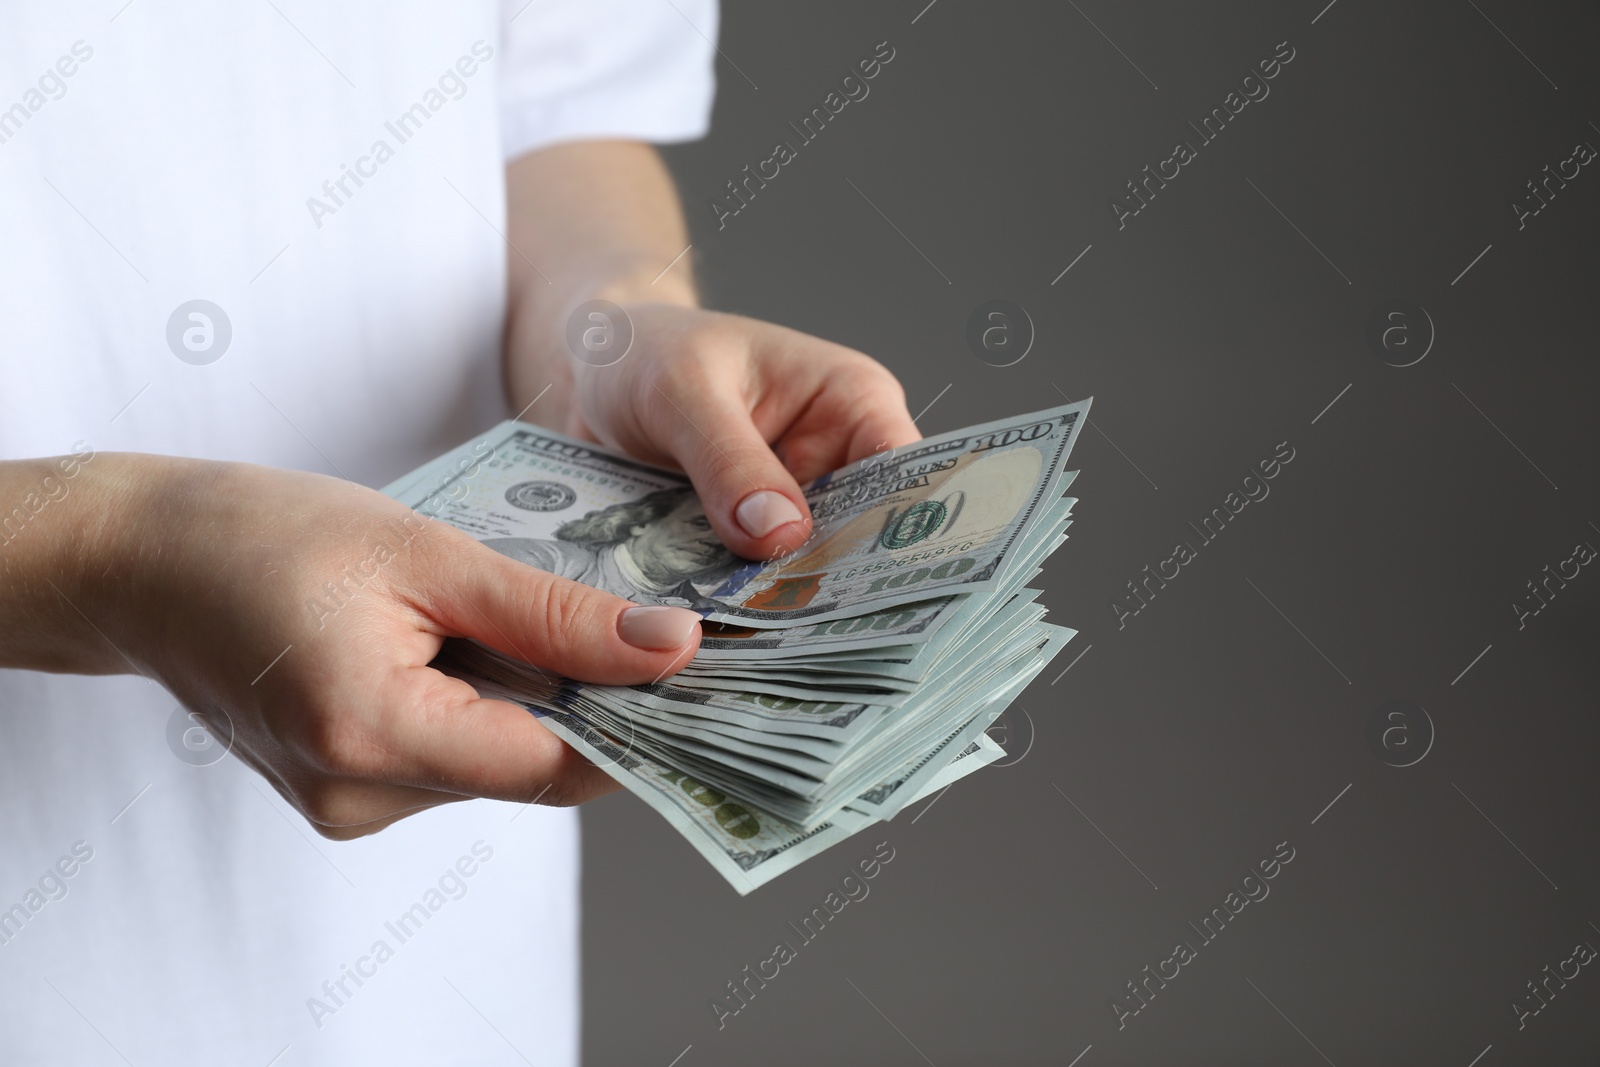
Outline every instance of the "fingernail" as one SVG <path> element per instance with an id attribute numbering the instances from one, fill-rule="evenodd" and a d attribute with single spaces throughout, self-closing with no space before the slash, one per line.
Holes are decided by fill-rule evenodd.
<path id="1" fill-rule="evenodd" d="M 701 622 L 701 618 L 695 611 L 673 606 L 637 606 L 626 609 L 619 617 L 618 630 L 620 637 L 627 643 L 637 648 L 653 651 L 665 651 L 679 648 L 689 641 Z"/>
<path id="2" fill-rule="evenodd" d="M 790 499 L 776 491 L 760 490 L 749 495 L 736 506 L 735 515 L 740 526 L 750 537 L 763 538 L 785 524 L 802 520 L 802 515 Z"/>

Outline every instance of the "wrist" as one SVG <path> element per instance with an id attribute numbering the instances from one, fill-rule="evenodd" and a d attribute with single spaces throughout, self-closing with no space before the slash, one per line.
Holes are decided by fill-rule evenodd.
<path id="1" fill-rule="evenodd" d="M 165 630 L 175 617 L 166 607 L 171 574 L 195 551 L 184 530 L 193 509 L 195 479 L 214 475 L 224 464 L 155 455 L 125 453 L 104 455 L 84 487 L 83 514 L 69 541 L 76 592 L 62 591 L 74 600 L 68 614 L 88 632 L 88 645 L 104 659 L 104 672 L 121 674 L 133 669 L 153 678 L 156 653 L 167 644 Z"/>
<path id="2" fill-rule="evenodd" d="M 568 349 L 567 324 L 583 304 L 601 299 L 624 309 L 646 304 L 662 304 L 687 308 L 699 306 L 688 254 L 666 269 L 667 260 L 622 260 L 606 263 L 570 285 L 554 285 L 536 276 L 511 303 L 505 353 L 507 385 L 514 410 L 532 404 L 521 417 L 570 432 L 582 429 L 577 379 L 591 367 Z"/>
<path id="3" fill-rule="evenodd" d="M 603 299 L 625 307 L 630 304 L 658 303 L 686 307 L 699 307 L 699 297 L 686 256 L 668 269 L 657 263 L 639 263 L 629 270 L 615 272 L 589 286 L 589 294 L 572 303 L 574 307 L 588 299 Z"/>
<path id="4" fill-rule="evenodd" d="M 115 590 L 133 580 L 130 565 L 137 555 L 127 549 L 134 531 L 144 526 L 139 505 L 161 466 L 172 462 L 160 457 L 96 453 L 87 444 L 68 456 L 6 463 L 6 483 L 21 503 L 11 514 L 3 547 L 6 582 L 6 617 L 0 625 L 0 665 L 74 673 L 123 673 L 143 667 L 119 654 L 125 628 Z"/>

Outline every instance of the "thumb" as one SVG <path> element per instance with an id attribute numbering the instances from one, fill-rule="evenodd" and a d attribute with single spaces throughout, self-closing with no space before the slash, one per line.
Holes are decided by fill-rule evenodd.
<path id="1" fill-rule="evenodd" d="M 812 517 L 800 487 L 757 429 L 749 411 L 739 399 L 710 390 L 683 398 L 669 396 L 657 388 L 660 398 L 678 411 L 668 415 L 668 437 L 673 455 L 691 479 L 713 527 L 728 549 L 745 558 L 771 560 L 799 548 L 810 534 Z"/>
<path id="2" fill-rule="evenodd" d="M 448 567 L 433 567 L 432 573 L 450 573 L 453 579 L 426 596 L 426 612 L 455 636 L 470 637 L 506 655 L 568 677 L 597 684 L 628 685 L 652 683 L 686 665 L 700 645 L 700 615 L 682 607 L 638 605 L 602 590 L 541 571 L 464 537 Z"/>

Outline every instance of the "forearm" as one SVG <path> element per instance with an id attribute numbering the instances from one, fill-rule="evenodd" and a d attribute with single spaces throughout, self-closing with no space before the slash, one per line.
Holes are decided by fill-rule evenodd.
<path id="1" fill-rule="evenodd" d="M 513 407 L 519 410 L 545 392 L 523 417 L 567 430 L 573 411 L 573 359 L 565 344 L 566 319 L 586 300 L 603 299 L 620 305 L 654 302 L 693 306 L 697 303 L 689 255 L 676 259 L 689 244 L 683 215 L 672 180 L 654 149 L 640 143 L 615 141 L 566 144 L 530 153 L 507 165 L 507 185 L 510 289 L 506 338 L 506 380 Z"/>
<path id="2" fill-rule="evenodd" d="M 132 502 L 145 494 L 137 487 L 153 485 L 172 462 L 159 457 L 99 454 L 86 447 L 69 456 L 0 462 L 0 617 L 0 667 L 79 673 L 119 673 L 139 670 L 118 652 L 117 628 L 106 613 L 108 591 L 128 582 L 127 561 L 120 557 L 121 534 L 137 524 Z"/>

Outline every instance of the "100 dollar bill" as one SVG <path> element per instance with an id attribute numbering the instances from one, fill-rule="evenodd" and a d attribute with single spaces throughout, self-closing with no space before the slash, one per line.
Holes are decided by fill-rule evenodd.
<path id="1" fill-rule="evenodd" d="M 776 563 L 742 561 L 721 545 L 688 481 L 679 475 L 525 423 L 507 422 L 390 485 L 385 491 L 420 512 L 455 525 L 490 547 L 533 566 L 641 602 L 691 607 L 711 621 L 759 629 L 819 623 L 965 592 L 988 592 L 1033 545 L 1028 535 L 1040 523 L 1058 519 L 1065 462 L 1090 407 L 1087 401 L 926 439 L 906 448 L 874 455 L 815 481 L 805 491 L 815 519 L 812 535 L 800 550 Z"/>
<path id="2" fill-rule="evenodd" d="M 656 811 L 743 896 L 818 853 L 1002 756 L 1004 752 L 982 736 L 982 730 L 1000 713 L 1013 694 L 1009 693 L 975 709 L 974 721 L 939 747 L 951 757 L 942 767 L 940 759 L 920 760 L 860 798 L 861 810 L 842 809 L 821 825 L 805 830 L 774 815 L 753 808 L 639 750 L 636 745 L 615 740 L 572 713 L 526 704 L 550 729 Z M 490 681 L 465 675 L 486 694 L 517 700 L 517 695 Z M 1052 635 L 1051 648 L 1027 674 L 1032 678 L 1069 634 Z"/>

